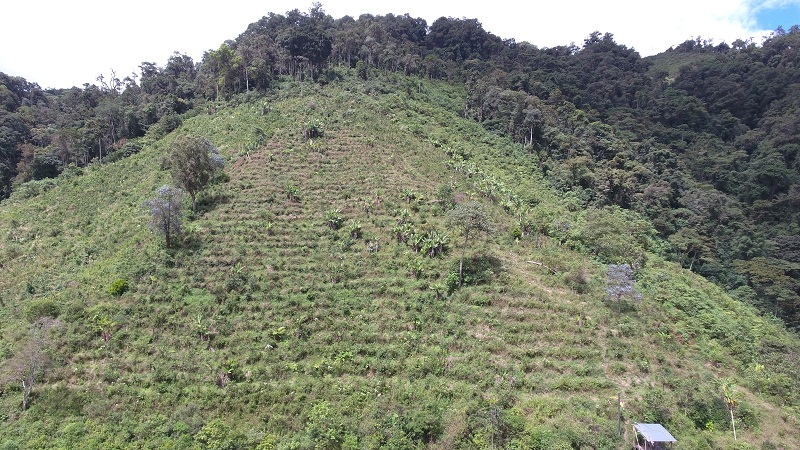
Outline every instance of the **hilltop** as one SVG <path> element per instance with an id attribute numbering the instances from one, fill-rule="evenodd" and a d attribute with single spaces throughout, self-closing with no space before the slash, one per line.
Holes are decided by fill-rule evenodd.
<path id="1" fill-rule="evenodd" d="M 30 341 L 30 328 L 43 317 L 55 317 L 46 351 L 51 363 L 36 382 L 28 411 L 20 411 L 21 386 L 7 382 L 0 398 L 0 435 L 4 448 L 197 447 L 206 448 L 626 448 L 633 421 L 662 422 L 679 439 L 676 448 L 792 448 L 798 423 L 798 337 L 702 278 L 665 259 L 667 245 L 645 216 L 611 205 L 585 206 L 578 197 L 555 189 L 537 152 L 464 116 L 465 86 L 393 73 L 337 69 L 326 84 L 284 79 L 267 95 L 240 96 L 193 109 L 172 132 L 154 129 L 117 160 L 70 168 L 57 177 L 23 184 L 1 207 L 0 349 L 6 364 Z M 223 175 L 199 195 L 197 213 L 189 214 L 181 244 L 170 251 L 147 227 L 148 215 L 142 204 L 170 179 L 160 161 L 175 137 L 191 133 L 207 137 L 228 162 Z M 466 248 L 467 284 L 461 288 L 453 284 L 464 236 L 446 221 L 448 210 L 465 201 L 476 201 L 487 211 L 495 232 L 473 236 Z M 640 299 L 611 301 L 606 291 L 609 265 L 633 264 Z M 415 250 L 412 237 L 437 238 L 446 250 L 433 258 Z M 739 442 L 734 443 L 721 386 L 733 388 Z M 571 126 L 563 114 L 542 106 L 546 121 L 564 130 Z M 623 437 L 617 437 L 617 394 L 624 400 Z M 323 134 L 308 140 L 302 131 L 316 126 Z M 109 291 L 116 280 L 124 281 L 127 291 Z"/>

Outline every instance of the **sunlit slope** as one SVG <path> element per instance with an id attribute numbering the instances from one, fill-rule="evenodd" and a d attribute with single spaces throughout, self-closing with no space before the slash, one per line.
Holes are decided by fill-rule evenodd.
<path id="1" fill-rule="evenodd" d="M 22 412 L 20 387 L 8 383 L 0 399 L 0 442 L 33 448 L 184 447 L 348 448 L 626 448 L 632 421 L 661 421 L 679 440 L 677 448 L 733 445 L 729 417 L 718 386 L 726 379 L 737 388 L 737 438 L 758 448 L 765 442 L 791 449 L 791 430 L 797 429 L 797 339 L 709 284 L 650 253 L 637 276 L 643 301 L 618 305 L 605 299 L 605 264 L 569 245 L 563 227 L 578 232 L 586 227 L 585 214 L 551 191 L 539 172 L 536 156 L 460 116 L 464 93 L 459 87 L 393 77 L 365 82 L 348 80 L 325 86 L 288 84 L 275 97 L 207 108 L 165 138 L 116 163 L 93 167 L 32 198 L 16 198 L 0 207 L 0 297 L 0 351 L 7 362 L 22 346 L 38 310 L 54 312 L 62 324 L 52 332 L 52 364 L 34 387 L 30 410 Z M 182 244 L 170 252 L 147 227 L 147 213 L 140 205 L 170 178 L 159 166 L 172 138 L 183 133 L 201 133 L 226 156 L 225 176 L 199 195 L 199 211 L 185 220 Z M 448 282 L 462 252 L 463 236 L 445 220 L 452 201 L 478 200 L 490 214 L 495 232 L 474 235 L 465 248 L 471 284 L 457 290 Z M 397 238 L 403 222 L 417 235 L 448 234 L 445 254 L 430 258 Z M 117 298 L 107 291 L 115 279 L 127 280 L 131 289 Z M 623 437 L 617 437 L 617 393 L 624 400 Z M 302 131 L 316 124 L 324 134 L 309 141 Z M 107 343 L 100 330 L 103 317 L 112 324 Z M 530 230 L 514 235 L 521 218 L 530 222 Z"/>

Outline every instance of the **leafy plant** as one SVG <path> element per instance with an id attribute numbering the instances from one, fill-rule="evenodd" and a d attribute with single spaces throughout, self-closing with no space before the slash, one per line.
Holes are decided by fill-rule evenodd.
<path id="1" fill-rule="evenodd" d="M 362 227 L 360 222 L 356 219 L 351 219 L 351 220 L 348 226 L 348 232 L 351 238 L 356 239 L 360 238 L 362 234 Z"/>
<path id="2" fill-rule="evenodd" d="M 338 209 L 332 209 L 325 212 L 325 221 L 328 227 L 333 230 L 338 230 L 343 224 L 344 220 L 341 216 L 341 211 Z"/>
<path id="3" fill-rule="evenodd" d="M 300 190 L 298 186 L 291 184 L 287 184 L 285 187 L 285 192 L 287 200 L 294 202 L 300 202 Z"/>
<path id="4" fill-rule="evenodd" d="M 107 343 L 111 339 L 113 331 L 114 331 L 118 324 L 114 320 L 110 318 L 106 315 L 95 315 L 92 320 L 96 328 L 100 333 L 102 340 Z"/>
<path id="5" fill-rule="evenodd" d="M 116 279 L 110 286 L 108 291 L 110 295 L 119 297 L 120 296 L 129 290 L 129 285 L 126 279 Z"/>
<path id="6" fill-rule="evenodd" d="M 425 271 L 425 265 L 423 261 L 419 259 L 414 259 L 408 262 L 408 266 L 409 272 L 414 278 L 418 279 L 422 277 Z"/>
<path id="7" fill-rule="evenodd" d="M 449 242 L 449 237 L 446 233 L 433 230 L 429 230 L 422 238 L 420 249 L 421 252 L 431 258 L 433 258 L 444 253 Z"/>
<path id="8" fill-rule="evenodd" d="M 407 188 L 402 191 L 401 198 L 408 204 L 410 204 L 418 199 L 419 194 L 413 189 L 409 188 Z"/>
<path id="9" fill-rule="evenodd" d="M 322 137 L 323 133 L 323 127 L 322 122 L 316 119 L 311 119 L 305 123 L 303 129 L 303 133 L 304 137 L 308 140 L 316 138 Z"/>

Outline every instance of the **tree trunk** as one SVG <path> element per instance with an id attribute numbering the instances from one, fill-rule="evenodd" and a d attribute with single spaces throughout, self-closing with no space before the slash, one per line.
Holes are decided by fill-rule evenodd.
<path id="1" fill-rule="evenodd" d="M 465 255 L 466 248 L 468 240 L 468 233 L 465 233 L 465 240 L 464 244 L 462 248 L 462 254 L 460 259 L 459 270 L 459 287 L 460 289 L 463 285 L 463 262 Z"/>
<path id="2" fill-rule="evenodd" d="M 733 408 L 730 408 L 729 411 L 730 411 L 732 428 L 733 430 L 734 439 L 736 442 L 736 433 L 734 417 L 733 412 Z"/>
<path id="3" fill-rule="evenodd" d="M 29 396 L 31 391 L 31 384 L 27 382 L 28 381 L 24 379 L 22 380 L 23 392 L 23 411 L 27 410 L 29 400 Z"/>

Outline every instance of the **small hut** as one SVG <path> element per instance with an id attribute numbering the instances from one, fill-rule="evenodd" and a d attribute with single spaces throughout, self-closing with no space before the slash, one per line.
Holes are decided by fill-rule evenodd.
<path id="1" fill-rule="evenodd" d="M 672 444 L 677 440 L 660 424 L 633 423 L 635 439 L 634 448 L 637 450 L 661 450 L 672 449 Z"/>

